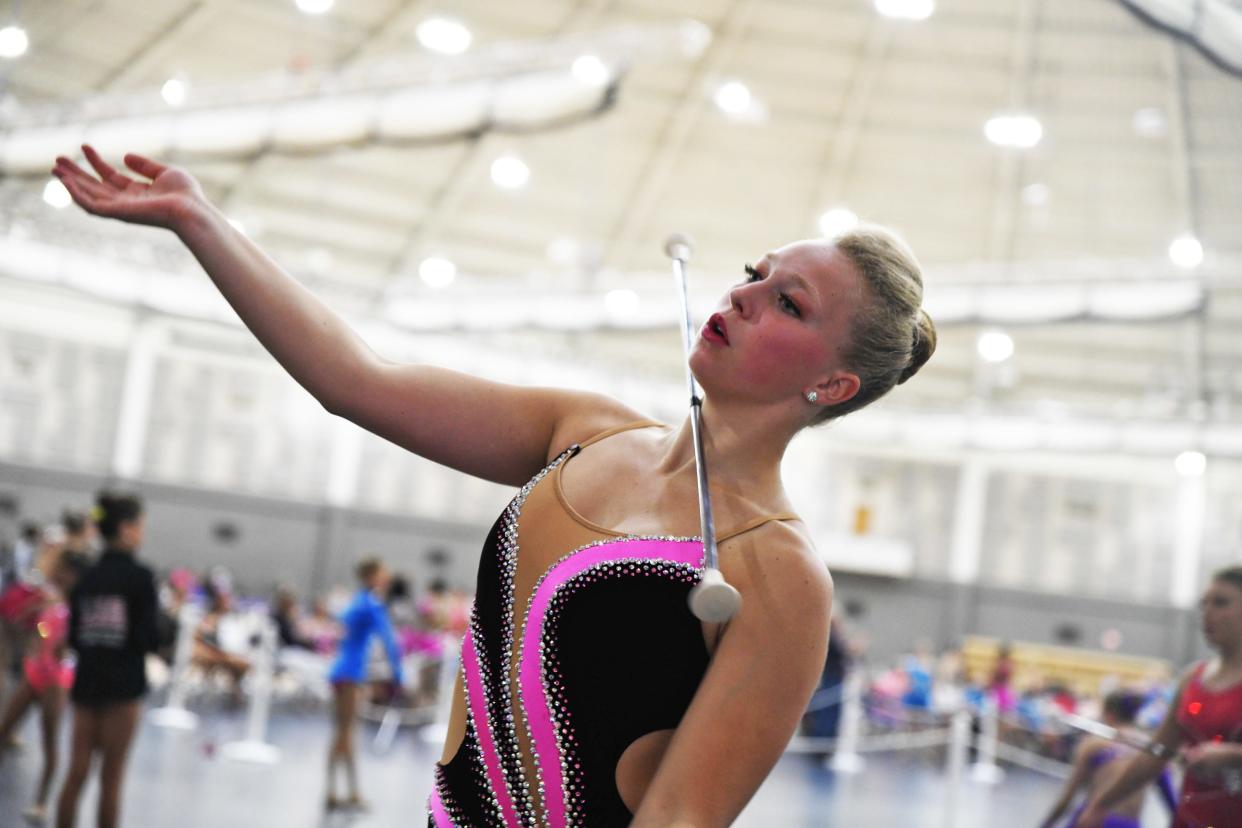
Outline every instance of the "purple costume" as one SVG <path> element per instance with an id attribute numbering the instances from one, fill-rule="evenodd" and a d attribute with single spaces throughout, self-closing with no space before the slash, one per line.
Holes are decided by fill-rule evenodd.
<path id="1" fill-rule="evenodd" d="M 1172 813 L 1175 807 L 1176 796 L 1169 773 L 1166 769 L 1161 775 L 1157 783 L 1162 798 Z M 1101 824 L 1101 828 L 1141 828 L 1141 821 L 1127 816 L 1109 813 Z M 1091 758 L 1089 765 L 1093 773 L 1120 757 L 1120 753 L 1114 748 L 1106 748 L 1096 752 Z M 1065 828 L 1077 828 L 1078 820 L 1088 804 L 1085 800 L 1072 814 Z"/>

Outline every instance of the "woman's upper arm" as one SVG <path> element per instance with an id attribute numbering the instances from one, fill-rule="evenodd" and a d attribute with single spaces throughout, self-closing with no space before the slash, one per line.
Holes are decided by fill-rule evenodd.
<path id="1" fill-rule="evenodd" d="M 1087 736 L 1081 741 L 1076 748 L 1073 756 L 1071 774 L 1067 780 L 1064 788 L 1064 792 L 1067 798 L 1071 798 L 1076 791 L 1084 786 L 1090 773 L 1090 764 L 1095 754 L 1103 747 L 1103 743 L 1094 737 Z"/>
<path id="2" fill-rule="evenodd" d="M 1177 690 L 1174 695 L 1163 719 L 1153 735 L 1153 741 L 1163 744 L 1171 751 L 1175 751 L 1185 742 L 1185 735 L 1177 719 L 1177 713 L 1181 705 L 1181 699 L 1187 685 L 1198 666 L 1193 665 L 1183 673 L 1179 681 Z"/>
<path id="3" fill-rule="evenodd" d="M 604 427 L 638 416 L 616 401 L 602 395 L 555 389 L 519 386 L 487 380 L 435 366 L 394 364 L 376 357 L 365 361 L 350 391 L 331 406 L 330 411 L 424 458 L 481 478 L 508 485 L 522 485 L 547 464 L 554 452 L 563 449 L 557 442 L 563 434 L 597 421 Z"/>
<path id="4" fill-rule="evenodd" d="M 796 533 L 784 527 L 771 531 L 765 527 L 732 555 L 736 564 L 726 568 L 726 575 L 742 595 L 742 607 L 725 632 L 692 703 L 679 726 L 635 817 L 634 826 L 667 825 L 682 822 L 699 827 L 730 824 L 746 805 L 783 752 L 794 733 L 820 677 L 826 656 L 833 585 L 824 564 Z"/>

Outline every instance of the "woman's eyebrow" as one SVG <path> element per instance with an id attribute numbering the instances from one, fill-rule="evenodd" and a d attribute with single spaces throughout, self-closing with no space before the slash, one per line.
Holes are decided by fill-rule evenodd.
<path id="1" fill-rule="evenodd" d="M 819 295 L 809 281 L 797 273 L 787 273 L 788 278 L 804 291 L 810 295 L 818 304 L 819 301 Z"/>

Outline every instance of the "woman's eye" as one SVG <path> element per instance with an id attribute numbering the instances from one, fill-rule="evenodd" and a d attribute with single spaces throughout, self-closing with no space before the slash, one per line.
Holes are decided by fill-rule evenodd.
<path id="1" fill-rule="evenodd" d="M 745 282 L 753 282 L 761 280 L 765 277 L 761 274 L 757 269 L 750 265 L 745 265 L 744 270 L 747 277 Z"/>
<path id="2" fill-rule="evenodd" d="M 796 304 L 785 294 L 781 294 L 779 300 L 783 308 L 794 315 L 800 317 L 800 312 Z"/>

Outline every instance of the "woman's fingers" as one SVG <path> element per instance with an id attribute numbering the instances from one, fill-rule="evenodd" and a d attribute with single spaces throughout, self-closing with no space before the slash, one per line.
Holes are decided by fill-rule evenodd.
<path id="1" fill-rule="evenodd" d="M 123 202 L 117 198 L 117 190 L 93 178 L 69 162 L 55 168 L 54 173 L 64 186 L 76 203 L 92 214 L 111 217 L 120 217 L 125 211 Z"/>
<path id="2" fill-rule="evenodd" d="M 67 187 L 71 181 L 78 185 L 80 189 L 87 190 L 96 195 L 102 195 L 106 192 L 114 190 L 101 182 L 84 170 L 76 162 L 64 157 L 59 157 L 53 172 Z"/>
<path id="3" fill-rule="evenodd" d="M 95 197 L 85 190 L 80 179 L 63 173 L 58 168 L 55 173 L 71 196 L 74 201 L 89 212 L 96 213 L 98 209 Z"/>
<path id="4" fill-rule="evenodd" d="M 154 179 L 166 170 L 166 166 L 146 157 L 132 153 L 124 155 L 124 162 L 131 169 L 147 178 Z"/>
<path id="5" fill-rule="evenodd" d="M 87 192 L 96 197 L 104 197 L 112 190 L 82 170 L 74 163 L 65 159 L 58 159 L 58 165 L 54 172 L 67 188 L 72 181 L 82 192 Z"/>
<path id="6" fill-rule="evenodd" d="M 82 149 L 89 163 L 99 175 L 102 180 L 119 189 L 124 189 L 132 180 L 118 172 L 112 167 L 89 145 L 82 145 Z"/>

